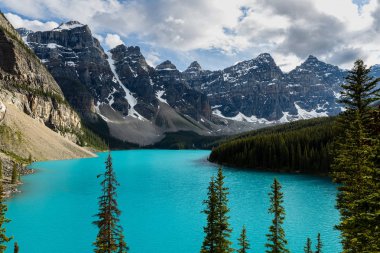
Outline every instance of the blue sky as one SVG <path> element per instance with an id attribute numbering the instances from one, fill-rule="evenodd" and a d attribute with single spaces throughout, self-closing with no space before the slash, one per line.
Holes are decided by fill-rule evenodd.
<path id="1" fill-rule="evenodd" d="M 298 65 L 311 54 L 329 63 L 336 64 L 343 68 L 350 68 L 355 59 L 362 58 L 370 65 L 380 63 L 380 17 L 380 0 L 290 0 L 284 1 L 270 0 L 148 0 L 35 0 L 0 0 L 0 7 L 15 27 L 26 27 L 33 30 L 50 30 L 63 21 L 76 20 L 89 25 L 95 36 L 100 39 L 106 50 L 120 43 L 140 46 L 149 63 L 154 66 L 167 59 L 171 60 L 180 70 L 184 70 L 195 59 L 206 69 L 221 69 L 243 60 L 254 58 L 260 53 L 267 52 L 271 54 L 277 63 L 284 71 L 288 71 Z"/>

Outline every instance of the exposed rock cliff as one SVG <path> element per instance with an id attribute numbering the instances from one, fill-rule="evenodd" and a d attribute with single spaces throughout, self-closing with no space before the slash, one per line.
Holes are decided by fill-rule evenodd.
<path id="1" fill-rule="evenodd" d="M 75 134 L 68 135 L 68 133 L 80 133 L 81 129 L 80 119 L 67 103 L 60 88 L 48 71 L 45 67 L 29 48 L 25 45 L 20 36 L 12 27 L 2 14 L 0 17 L 0 100 L 5 104 L 13 104 L 22 111 L 30 116 L 39 120 L 52 129 L 67 135 L 75 141 Z"/>
<path id="2" fill-rule="evenodd" d="M 6 177 L 15 163 L 19 164 L 19 172 L 28 172 L 21 167 L 33 160 L 58 159 L 92 156 L 92 154 L 74 144 L 83 133 L 80 119 L 76 112 L 67 103 L 59 86 L 37 56 L 27 47 L 22 38 L 13 28 L 5 17 L 0 12 L 0 159 L 3 163 L 3 172 Z M 7 183 L 5 178 L 3 181 Z"/>

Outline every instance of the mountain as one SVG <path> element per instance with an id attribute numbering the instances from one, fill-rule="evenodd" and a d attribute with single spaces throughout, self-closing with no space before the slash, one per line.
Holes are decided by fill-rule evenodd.
<path id="1" fill-rule="evenodd" d="M 30 162 L 30 158 L 34 160 L 59 159 L 92 156 L 92 154 L 76 144 L 82 144 L 85 133 L 79 116 L 68 104 L 60 87 L 45 67 L 32 51 L 25 45 L 21 37 L 13 28 L 6 18 L 0 12 L 0 159 L 4 166 L 3 172 L 6 178 L 10 173 L 14 162 L 24 165 Z"/>
<path id="2" fill-rule="evenodd" d="M 49 70 L 61 88 L 68 101 L 81 116 L 85 125 L 96 131 L 105 139 L 114 139 L 131 142 L 140 145 L 150 145 L 162 139 L 166 133 L 181 131 L 186 132 L 190 131 L 202 135 L 226 135 L 250 130 L 274 124 L 309 118 L 335 115 L 343 110 L 336 100 L 340 94 L 340 85 L 348 72 L 335 66 L 323 62 L 310 55 L 302 64 L 288 73 L 283 73 L 269 53 L 263 53 L 253 59 L 243 61 L 222 70 L 212 71 L 203 69 L 198 62 L 192 62 L 188 68 L 182 72 L 168 59 L 155 67 L 149 66 L 139 47 L 119 45 L 106 53 L 92 33 L 88 26 L 75 21 L 69 21 L 50 31 L 32 32 L 25 29 L 18 30 L 24 39 Z M 375 66 L 372 71 L 378 76 L 379 67 Z"/>
<path id="3" fill-rule="evenodd" d="M 102 131 L 108 131 L 106 138 L 114 138 L 144 145 L 155 142 L 162 138 L 164 133 L 179 131 L 192 131 L 202 134 L 208 134 L 212 129 L 212 122 L 208 122 L 211 118 L 211 109 L 209 105 L 207 96 L 188 85 L 183 77 L 183 75 L 174 65 L 167 61 L 154 68 L 148 65 L 139 47 L 128 47 L 121 45 L 105 53 L 97 39 L 93 37 L 89 27 L 76 21 L 69 21 L 50 31 L 25 33 L 25 29 L 20 30 L 20 34 L 25 34 L 24 39 L 49 70 L 61 88 L 68 101 L 81 116 L 86 124 L 96 130 L 102 125 Z"/>
<path id="4" fill-rule="evenodd" d="M 265 53 L 251 60 L 244 61 L 220 71 L 205 71 L 193 64 L 185 71 L 188 82 L 196 89 L 209 95 L 210 103 L 213 109 L 213 113 L 225 118 L 255 122 L 287 122 L 292 120 L 319 116 L 336 115 L 341 109 L 335 100 L 339 91 L 339 85 L 343 82 L 346 72 L 335 66 L 321 62 L 315 56 L 309 56 L 307 60 L 289 73 L 283 73 L 269 54 Z"/>

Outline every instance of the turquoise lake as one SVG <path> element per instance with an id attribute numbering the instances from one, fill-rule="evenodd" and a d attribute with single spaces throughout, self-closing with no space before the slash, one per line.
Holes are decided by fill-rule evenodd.
<path id="1" fill-rule="evenodd" d="M 118 203 L 122 212 L 121 219 L 130 253 L 194 253 L 199 252 L 203 238 L 203 227 L 206 222 L 206 216 L 201 212 L 204 207 L 202 202 L 206 197 L 208 184 L 211 176 L 216 174 L 218 167 L 206 161 L 209 151 L 130 150 L 112 152 L 114 167 L 120 185 L 118 189 Z M 20 246 L 20 252 L 31 253 L 90 253 L 96 236 L 96 227 L 91 224 L 97 211 L 97 198 L 100 193 L 99 179 L 95 177 L 104 170 L 104 163 L 107 153 L 102 153 L 96 158 L 34 163 L 31 167 L 36 169 L 37 173 L 23 177 L 22 193 L 7 201 L 8 205 L 7 217 L 13 221 L 7 225 L 8 235 L 13 235 Z M 314 246 L 317 233 L 321 233 L 325 253 L 337 253 L 341 248 L 339 242 L 339 233 L 332 227 L 339 222 L 339 213 L 335 208 L 336 186 L 327 178 L 313 176 L 264 172 L 231 168 L 224 168 L 226 186 L 230 188 L 229 202 L 230 210 L 230 221 L 233 231 L 231 240 L 236 244 L 237 238 L 243 225 L 246 225 L 252 248 L 250 252 L 265 253 L 266 234 L 272 218 L 267 212 L 269 203 L 268 192 L 275 176 L 282 183 L 286 213 L 285 230 L 291 252 L 301 253 L 307 237 L 312 237 Z M 13 253 L 13 240 L 7 251 Z"/>

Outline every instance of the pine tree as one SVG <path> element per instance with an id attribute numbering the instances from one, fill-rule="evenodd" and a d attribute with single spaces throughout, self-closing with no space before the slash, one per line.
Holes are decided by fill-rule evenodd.
<path id="1" fill-rule="evenodd" d="M 237 252 L 240 253 L 248 253 L 246 252 L 250 249 L 250 245 L 248 239 L 247 240 L 246 230 L 245 226 L 243 226 L 242 231 L 240 235 L 240 238 L 238 239 L 240 248 Z"/>
<path id="2" fill-rule="evenodd" d="M 217 240 L 216 248 L 218 253 L 229 253 L 234 251 L 231 247 L 232 243 L 229 239 L 231 235 L 232 229 L 230 228 L 228 212 L 229 212 L 228 203 L 228 188 L 224 186 L 224 177 L 221 166 L 216 177 L 215 185 L 217 197 L 217 219 L 216 223 L 217 233 Z"/>
<path id="3" fill-rule="evenodd" d="M 216 241 L 217 235 L 216 237 L 217 231 L 216 227 L 217 213 L 217 201 L 218 201 L 216 192 L 215 187 L 215 181 L 214 177 L 212 177 L 208 188 L 207 200 L 202 201 L 206 206 L 206 207 L 202 212 L 206 214 L 207 216 L 207 223 L 205 227 L 203 228 L 205 235 L 206 233 L 201 249 L 200 253 L 216 253 Z"/>
<path id="4" fill-rule="evenodd" d="M 5 243 L 9 242 L 12 238 L 13 237 L 10 237 L 6 236 L 6 231 L 5 224 L 10 222 L 10 220 L 5 217 L 5 214 L 7 210 L 7 208 L 6 204 L 2 203 L 4 202 L 3 195 L 3 185 L 1 181 L 0 182 L 0 253 L 4 253 L 7 247 L 6 247 Z"/>
<path id="5" fill-rule="evenodd" d="M 341 86 L 343 89 L 341 102 L 346 105 L 346 112 L 342 114 L 337 122 L 337 127 L 340 134 L 336 139 L 335 143 L 334 160 L 332 165 L 334 180 L 340 183 L 337 201 L 337 206 L 341 215 L 341 221 L 337 228 L 341 231 L 342 235 L 343 253 L 359 252 L 380 252 L 380 246 L 378 239 L 380 235 L 380 174 L 379 157 L 379 152 L 380 140 L 379 135 L 374 134 L 371 126 L 378 124 L 374 120 L 372 111 L 377 109 L 369 108 L 369 104 L 379 98 L 378 94 L 379 90 L 375 88 L 380 79 L 376 79 L 369 77 L 369 69 L 365 66 L 361 60 L 358 60 L 347 78 L 347 83 Z"/>
<path id="6" fill-rule="evenodd" d="M 18 253 L 19 251 L 19 247 L 17 242 L 15 242 L 14 245 L 14 253 Z"/>
<path id="7" fill-rule="evenodd" d="M 221 167 L 219 168 L 217 178 L 212 177 L 208 188 L 208 199 L 203 202 L 207 206 L 203 211 L 207 216 L 207 223 L 204 228 L 205 236 L 201 249 L 201 253 L 229 253 L 234 251 L 231 247 L 232 242 L 229 240 L 232 230 L 230 227 L 228 220 L 229 219 L 228 214 L 229 210 L 228 205 L 228 189 L 224 185 L 224 178 Z"/>
<path id="8" fill-rule="evenodd" d="M 306 244 L 304 248 L 304 252 L 307 253 L 313 253 L 312 248 L 311 250 L 312 246 L 312 243 L 310 238 L 307 238 Z"/>
<path id="9" fill-rule="evenodd" d="M 322 247 L 323 245 L 321 239 L 320 233 L 318 233 L 317 238 L 317 242 L 316 249 L 315 253 L 322 253 Z"/>
<path id="10" fill-rule="evenodd" d="M 285 210 L 283 206 L 282 207 L 283 201 L 283 194 L 281 191 L 281 186 L 277 179 L 275 179 L 271 187 L 272 191 L 269 194 L 271 204 L 268 212 L 274 215 L 272 222 L 272 224 L 269 229 L 269 234 L 267 234 L 268 242 L 265 246 L 267 247 L 266 253 L 289 253 L 289 249 L 286 249 L 287 241 L 285 238 L 285 233 L 282 227 L 285 217 Z"/>
<path id="11" fill-rule="evenodd" d="M 17 184 L 18 182 L 18 175 L 17 164 L 15 163 L 14 162 L 12 172 L 11 183 L 13 184 Z"/>
<path id="12" fill-rule="evenodd" d="M 353 70 L 350 70 L 348 75 L 346 78 L 346 83 L 341 85 L 342 89 L 340 103 L 345 104 L 347 110 L 357 110 L 364 120 L 367 115 L 369 108 L 369 104 L 379 99 L 379 88 L 376 88 L 378 82 L 380 82 L 380 78 L 375 78 L 369 75 L 372 70 L 366 66 L 362 60 L 357 60 L 354 64 Z"/>
<path id="13" fill-rule="evenodd" d="M 124 241 L 124 237 L 121 235 L 122 229 L 118 222 L 120 222 L 119 217 L 121 213 L 118 207 L 116 199 L 117 194 L 116 191 L 116 187 L 119 185 L 116 179 L 112 164 L 111 154 L 109 153 L 108 157 L 105 163 L 106 167 L 104 174 L 100 175 L 104 178 L 101 183 L 102 189 L 102 193 L 99 199 L 99 213 L 95 216 L 99 219 L 92 223 L 95 224 L 99 229 L 96 240 L 94 243 L 95 248 L 94 251 L 96 253 L 109 253 L 126 252 L 127 248 Z"/>

